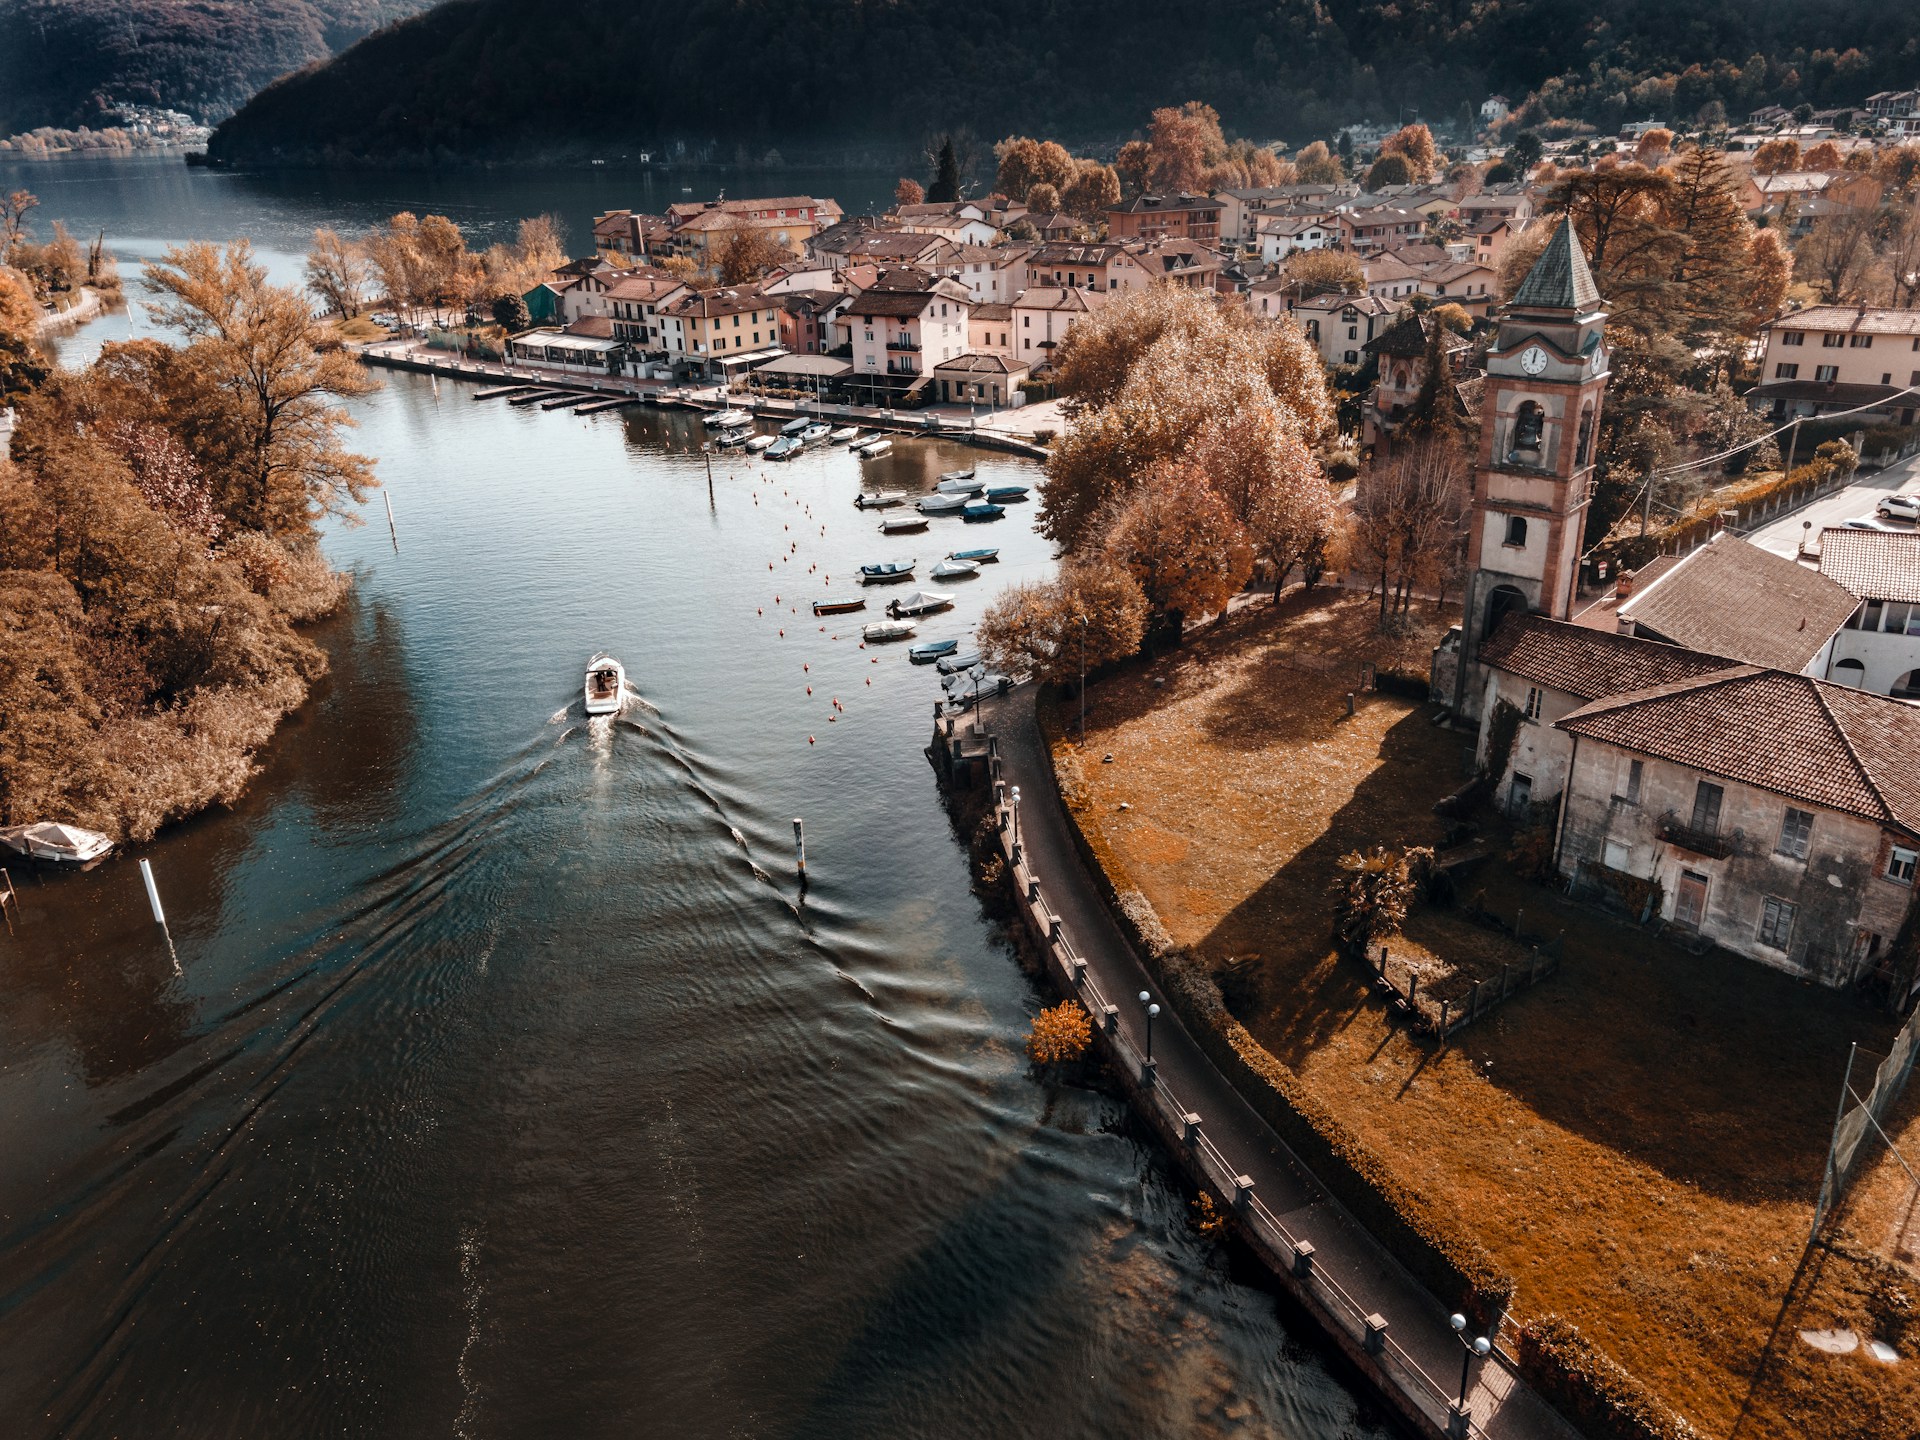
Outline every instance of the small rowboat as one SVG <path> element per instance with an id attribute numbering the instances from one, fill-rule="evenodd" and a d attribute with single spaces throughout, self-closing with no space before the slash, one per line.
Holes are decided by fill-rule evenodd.
<path id="1" fill-rule="evenodd" d="M 805 417 L 801 417 L 790 421 L 781 426 L 780 433 L 784 436 L 797 436 L 817 422 Z"/>
<path id="2" fill-rule="evenodd" d="M 830 433 L 828 427 L 823 424 L 814 423 L 808 426 L 799 432 L 799 438 L 803 444 L 814 444 L 826 439 Z"/>
<path id="3" fill-rule="evenodd" d="M 978 575 L 978 562 L 945 559 L 935 564 L 930 570 L 931 577 L 938 579 L 969 578 Z"/>
<path id="4" fill-rule="evenodd" d="M 812 605 L 812 610 L 816 617 L 858 611 L 864 608 L 866 603 L 864 598 L 855 597 L 850 599 L 824 600 L 816 600 Z"/>
<path id="5" fill-rule="evenodd" d="M 912 662 L 920 664 L 932 662 L 956 650 L 959 642 L 956 638 L 943 639 L 916 643 L 909 649 L 909 658 Z"/>
<path id="6" fill-rule="evenodd" d="M 863 458 L 874 458 L 888 453 L 892 447 L 891 439 L 880 437 L 868 443 L 858 451 Z"/>
<path id="7" fill-rule="evenodd" d="M 968 497 L 963 495 L 950 495 L 935 494 L 923 496 L 914 503 L 923 514 L 937 514 L 958 512 L 968 507 L 969 501 Z"/>
<path id="8" fill-rule="evenodd" d="M 860 566 L 860 579 L 862 584 L 884 584 L 901 582 L 912 578 L 917 561 L 910 561 Z"/>
<path id="9" fill-rule="evenodd" d="M 937 660 L 937 668 L 943 676 L 950 676 L 973 668 L 981 664 L 982 658 L 978 651 L 961 654 L 952 654 Z"/>
<path id="10" fill-rule="evenodd" d="M 963 520 L 970 523 L 993 521 L 1002 518 L 1005 512 L 1004 506 L 992 503 L 975 503 L 966 505 L 962 515 Z"/>
<path id="11" fill-rule="evenodd" d="M 831 444 L 845 444 L 854 440 L 858 433 L 855 427 L 849 427 L 838 428 L 830 432 L 828 439 Z"/>
<path id="12" fill-rule="evenodd" d="M 915 622 L 898 618 L 868 624 L 862 627 L 863 640 L 870 642 L 897 640 L 911 636 L 915 629 Z"/>
<path id="13" fill-rule="evenodd" d="M 749 425 L 752 419 L 751 414 L 734 408 L 708 415 L 704 421 L 708 429 L 727 429 Z"/>
<path id="14" fill-rule="evenodd" d="M 849 448 L 857 452 L 882 437 L 876 432 L 855 433 L 849 442 Z"/>
<path id="15" fill-rule="evenodd" d="M 896 618 L 932 613 L 950 607 L 954 599 L 953 595 L 935 592 L 917 591 L 910 596 L 888 602 L 887 613 Z"/>
<path id="16" fill-rule="evenodd" d="M 862 492 L 856 496 L 855 504 L 859 508 L 886 508 L 903 504 L 906 498 L 903 491 L 877 491 L 875 492 Z"/>
<path id="17" fill-rule="evenodd" d="M 69 824 L 45 821 L 0 829 L 0 845 L 30 859 L 66 864 L 87 865 L 105 856 L 112 848 L 113 841 L 106 835 Z"/>
<path id="18" fill-rule="evenodd" d="M 985 492 L 986 501 L 997 503 L 1012 503 L 1026 500 L 1030 491 L 1025 486 L 1003 486 L 988 488 Z"/>
<path id="19" fill-rule="evenodd" d="M 588 663 L 584 687 L 585 709 L 589 716 L 617 713 L 621 709 L 624 699 L 625 671 L 620 662 L 609 654 L 602 653 L 597 655 Z"/>
<path id="20" fill-rule="evenodd" d="M 745 442 L 748 450 L 754 452 L 760 452 L 768 449 L 776 443 L 776 437 L 765 435 L 754 435 Z"/>
<path id="21" fill-rule="evenodd" d="M 879 527 L 882 534 L 912 533 L 926 529 L 929 522 L 925 516 L 917 513 L 904 513 L 885 517 Z"/>
<path id="22" fill-rule="evenodd" d="M 941 482 L 954 481 L 959 482 L 970 481 L 975 477 L 977 467 L 971 467 L 965 470 L 943 473 L 939 478 Z"/>
<path id="23" fill-rule="evenodd" d="M 967 496 L 980 493 L 983 487 L 981 483 L 975 481 L 969 476 L 964 477 L 943 477 L 936 483 L 936 491 L 943 494 Z"/>
<path id="24" fill-rule="evenodd" d="M 978 548 L 952 552 L 945 558 L 956 561 L 968 561 L 979 563 L 996 562 L 999 553 L 997 547 L 991 548 Z"/>

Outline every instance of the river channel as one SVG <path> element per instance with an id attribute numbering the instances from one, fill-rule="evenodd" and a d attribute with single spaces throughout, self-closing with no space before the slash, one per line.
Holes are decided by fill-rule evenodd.
<path id="1" fill-rule="evenodd" d="M 1027 505 L 1002 522 L 886 539 L 853 504 L 862 462 L 824 449 L 784 466 L 722 459 L 709 477 L 690 418 L 643 408 L 579 418 L 474 402 L 470 385 L 398 374 L 355 408 L 355 446 L 376 457 L 398 525 L 396 550 L 379 500 L 325 543 L 357 580 L 350 606 L 318 630 L 333 672 L 270 746 L 246 799 L 145 845 L 166 899 L 178 972 L 125 856 L 86 874 L 25 882 L 16 938 L 0 938 L 0 1432 L 12 1436 L 1281 1436 L 1315 1440 L 1376 1433 L 1359 1399 L 1187 1223 L 1184 1197 L 1116 1100 L 1033 1078 L 1020 1047 L 1039 996 L 979 907 L 924 755 L 936 682 L 897 647 L 860 648 L 854 616 L 816 621 L 809 600 L 849 592 L 856 565 L 991 543 L 1002 553 L 922 635 L 965 635 L 996 591 L 1051 569 Z M 393 209 L 447 210 L 486 240 L 526 212 L 556 208 L 578 237 L 593 207 L 665 203 L 601 176 L 244 176 L 145 159 L 0 166 L 0 188 L 31 187 L 80 236 L 102 229 L 128 265 L 178 239 L 248 235 L 284 279 L 316 223 L 351 230 Z M 1037 480 L 1025 461 L 914 439 L 864 467 L 864 480 L 914 489 L 968 462 L 1002 484 Z M 601 646 L 625 659 L 637 694 L 622 717 L 589 723 L 580 710 L 582 662 Z M 871 204 L 890 182 L 799 174 L 781 184 Z M 144 323 L 123 313 L 62 342 L 73 361 Z M 796 888 L 790 821 L 806 818 L 811 889 Z"/>

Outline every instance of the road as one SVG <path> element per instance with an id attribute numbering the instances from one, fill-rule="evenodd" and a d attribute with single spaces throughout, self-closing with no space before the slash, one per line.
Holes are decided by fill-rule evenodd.
<path id="1" fill-rule="evenodd" d="M 1752 532 L 1747 538 L 1761 548 L 1793 558 L 1805 537 L 1810 554 L 1817 550 L 1821 529 L 1841 525 L 1851 518 L 1873 515 L 1876 503 L 1890 493 L 1920 491 L 1920 454 L 1866 477 Z M 1897 528 L 1912 529 L 1902 522 L 1893 522 Z"/>

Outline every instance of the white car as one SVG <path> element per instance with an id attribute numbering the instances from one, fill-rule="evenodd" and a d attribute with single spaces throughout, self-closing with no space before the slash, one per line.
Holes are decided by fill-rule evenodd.
<path id="1" fill-rule="evenodd" d="M 1883 518 L 1910 521 L 1920 521 L 1920 494 L 1895 494 L 1882 499 L 1876 507 L 1878 515 Z"/>
<path id="2" fill-rule="evenodd" d="M 1861 516 L 1845 520 L 1843 528 L 1888 532 L 1897 532 L 1899 528 L 1873 516 Z"/>

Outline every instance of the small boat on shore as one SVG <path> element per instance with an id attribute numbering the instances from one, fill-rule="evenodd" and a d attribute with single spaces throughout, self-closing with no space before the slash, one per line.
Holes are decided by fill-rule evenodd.
<path id="1" fill-rule="evenodd" d="M 774 460 L 787 460 L 805 448 L 796 436 L 784 434 L 772 442 L 764 452 L 767 459 Z"/>
<path id="2" fill-rule="evenodd" d="M 970 670 L 982 663 L 980 652 L 974 651 L 963 654 L 954 653 L 937 660 L 937 668 L 943 676 L 949 676 L 964 671 Z"/>
<path id="3" fill-rule="evenodd" d="M 999 552 L 997 547 L 989 547 L 950 552 L 946 558 L 955 561 L 965 561 L 979 563 L 997 562 Z"/>
<path id="4" fill-rule="evenodd" d="M 727 429 L 746 426 L 752 422 L 752 416 L 747 412 L 736 409 L 728 409 L 705 416 L 705 423 L 708 429 Z"/>
<path id="5" fill-rule="evenodd" d="M 827 439 L 830 432 L 828 427 L 823 424 L 815 423 L 809 425 L 800 432 L 798 437 L 803 444 L 811 445 Z"/>
<path id="6" fill-rule="evenodd" d="M 934 494 L 924 496 L 915 501 L 916 508 L 924 514 L 944 514 L 962 511 L 969 506 L 969 497 L 962 495 L 951 495 Z"/>
<path id="7" fill-rule="evenodd" d="M 776 437 L 765 435 L 754 435 L 745 441 L 746 448 L 751 452 L 762 452 L 767 450 L 776 443 Z"/>
<path id="8" fill-rule="evenodd" d="M 617 713 L 624 703 L 625 671 L 620 662 L 609 654 L 601 653 L 588 662 L 584 687 L 585 709 L 589 716 Z"/>
<path id="9" fill-rule="evenodd" d="M 930 570 L 931 577 L 937 579 L 971 578 L 977 576 L 979 567 L 977 562 L 956 560 L 949 558 L 936 563 Z"/>
<path id="10" fill-rule="evenodd" d="M 980 493 L 982 485 L 970 478 L 958 478 L 944 477 L 937 482 L 935 489 L 938 493 L 952 495 L 969 496 Z"/>
<path id="11" fill-rule="evenodd" d="M 114 846 L 109 836 L 70 824 L 44 821 L 0 829 L 0 845 L 26 858 L 61 864 L 86 865 L 105 857 Z"/>
<path id="12" fill-rule="evenodd" d="M 976 503 L 967 505 L 961 515 L 964 521 L 971 523 L 994 521 L 1002 518 L 1005 512 L 1004 506 L 994 503 Z"/>
<path id="13" fill-rule="evenodd" d="M 812 611 L 817 616 L 822 616 L 854 612 L 865 608 L 866 602 L 863 597 L 854 597 L 849 599 L 817 600 L 812 603 Z"/>
<path id="14" fill-rule="evenodd" d="M 856 427 L 847 426 L 832 430 L 828 436 L 829 444 L 846 444 L 852 442 L 858 434 Z"/>
<path id="15" fill-rule="evenodd" d="M 913 663 L 920 664 L 930 663 L 955 651 L 959 643 L 957 638 L 943 639 L 916 643 L 909 649 L 909 658 Z"/>
<path id="16" fill-rule="evenodd" d="M 857 508 L 887 508 L 904 504 L 905 494 L 901 491 L 860 492 L 856 497 L 855 503 Z"/>
<path id="17" fill-rule="evenodd" d="M 892 447 L 892 441 L 885 437 L 879 437 L 860 448 L 859 452 L 863 458 L 868 459 L 874 458 L 888 453 Z"/>
<path id="18" fill-rule="evenodd" d="M 861 584 L 887 584 L 912 579 L 917 561 L 909 561 L 860 566 Z"/>
<path id="19" fill-rule="evenodd" d="M 961 482 L 973 480 L 976 474 L 977 467 L 971 467 L 964 470 L 943 473 L 938 479 L 942 482 L 950 481 Z"/>
<path id="20" fill-rule="evenodd" d="M 812 419 L 805 417 L 799 417 L 784 424 L 780 428 L 780 433 L 784 436 L 797 436 L 815 423 Z"/>
<path id="21" fill-rule="evenodd" d="M 868 623 L 862 629 L 863 640 L 870 642 L 898 640 L 911 636 L 915 629 L 915 621 L 897 619 Z"/>
<path id="22" fill-rule="evenodd" d="M 925 516 L 915 513 L 902 513 L 883 517 L 880 526 L 881 533 L 888 534 L 910 533 L 925 530 L 929 523 Z"/>
<path id="23" fill-rule="evenodd" d="M 917 591 L 906 597 L 890 601 L 886 607 L 888 615 L 898 618 L 932 613 L 951 607 L 954 595 L 935 592 Z"/>
<path id="24" fill-rule="evenodd" d="M 985 492 L 985 500 L 994 503 L 1015 503 L 1026 500 L 1029 494 L 1028 486 L 1001 486 L 988 488 Z"/>

